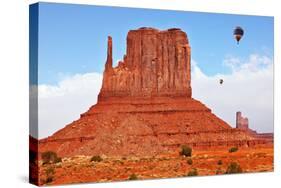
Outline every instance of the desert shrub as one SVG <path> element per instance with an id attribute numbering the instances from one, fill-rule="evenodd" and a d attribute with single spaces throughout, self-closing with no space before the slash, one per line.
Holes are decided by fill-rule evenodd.
<path id="1" fill-rule="evenodd" d="M 229 149 L 229 153 L 232 153 L 238 151 L 238 148 L 237 147 L 233 147 Z"/>
<path id="2" fill-rule="evenodd" d="M 101 162 L 103 160 L 100 156 L 96 155 L 98 156 L 93 156 L 90 161 L 93 162 L 91 161 L 97 162 Z"/>
<path id="3" fill-rule="evenodd" d="M 231 162 L 228 166 L 226 172 L 226 174 L 241 173 L 242 173 L 242 169 L 239 164 L 235 162 Z"/>
<path id="4" fill-rule="evenodd" d="M 54 168 L 52 167 L 50 167 L 46 169 L 46 175 L 48 176 L 49 175 L 53 175 L 55 172 Z"/>
<path id="5" fill-rule="evenodd" d="M 44 164 L 57 163 L 62 161 L 61 158 L 59 158 L 55 152 L 51 151 L 45 151 L 47 152 L 43 152 L 41 155 L 41 156 L 43 163 Z"/>
<path id="6" fill-rule="evenodd" d="M 187 164 L 192 165 L 193 163 L 192 159 L 190 157 L 187 161 Z"/>
<path id="7" fill-rule="evenodd" d="M 52 182 L 53 180 L 53 176 L 50 176 L 46 178 L 45 183 L 47 183 L 47 184 Z"/>
<path id="8" fill-rule="evenodd" d="M 220 168 L 219 167 L 216 171 L 217 176 L 219 174 L 223 174 L 224 173 L 222 169 Z"/>
<path id="9" fill-rule="evenodd" d="M 126 157 L 122 157 L 122 160 L 127 160 L 127 158 Z"/>
<path id="10" fill-rule="evenodd" d="M 131 174 L 128 179 L 131 180 L 137 180 L 138 178 L 136 174 Z"/>
<path id="11" fill-rule="evenodd" d="M 54 178 L 55 170 L 53 167 L 50 167 L 45 170 L 46 176 L 45 184 L 46 183 L 51 183 L 52 182 Z"/>
<path id="12" fill-rule="evenodd" d="M 181 148 L 180 155 L 182 155 L 186 157 L 191 157 L 192 153 L 192 148 L 188 147 L 190 146 L 183 145 Z"/>
<path id="13" fill-rule="evenodd" d="M 57 157 L 54 161 L 54 163 L 58 163 L 62 162 L 62 158 L 61 157 Z"/>
<path id="14" fill-rule="evenodd" d="M 224 164 L 223 163 L 222 160 L 218 160 L 217 164 L 220 165 Z"/>
<path id="15" fill-rule="evenodd" d="M 196 168 L 191 169 L 188 173 L 187 176 L 197 176 L 198 174 L 198 172 Z"/>

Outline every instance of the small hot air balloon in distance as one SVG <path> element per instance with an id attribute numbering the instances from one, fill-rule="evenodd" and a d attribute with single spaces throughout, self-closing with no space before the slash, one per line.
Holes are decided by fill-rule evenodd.
<path id="1" fill-rule="evenodd" d="M 223 84 L 224 80 L 223 82 L 223 79 L 220 79 L 219 82 L 221 84 Z"/>
<path id="2" fill-rule="evenodd" d="M 242 38 L 244 34 L 244 30 L 239 26 L 237 26 L 234 30 L 233 34 L 237 42 L 238 45 L 241 38 Z"/>

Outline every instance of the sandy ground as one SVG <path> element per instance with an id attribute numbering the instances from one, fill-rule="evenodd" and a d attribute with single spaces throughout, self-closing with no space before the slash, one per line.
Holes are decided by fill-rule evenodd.
<path id="1" fill-rule="evenodd" d="M 182 156 L 177 153 L 166 155 L 151 157 L 145 157 L 141 158 L 137 157 L 109 158 L 105 156 L 100 156 L 104 159 L 99 162 L 91 161 L 91 156 L 77 156 L 69 158 L 63 158 L 61 163 L 40 165 L 40 185 L 51 185 L 90 182 L 122 181 L 132 179 L 145 179 L 160 178 L 183 177 L 193 174 L 191 172 L 197 171 L 198 176 L 222 174 L 226 173 L 227 169 L 231 162 L 235 162 L 240 166 L 242 173 L 261 172 L 268 172 L 273 171 L 273 147 L 264 147 L 262 148 L 239 148 L 238 151 L 231 153 L 226 149 L 222 149 L 215 151 L 193 151 L 191 157 L 186 157 Z"/>

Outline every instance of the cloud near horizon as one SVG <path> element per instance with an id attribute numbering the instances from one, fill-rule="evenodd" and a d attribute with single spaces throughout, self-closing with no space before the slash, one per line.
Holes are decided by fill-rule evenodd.
<path id="1" fill-rule="evenodd" d="M 241 111 L 243 115 L 248 116 L 250 127 L 260 132 L 273 132 L 273 61 L 270 57 L 253 54 L 246 59 L 242 59 L 230 56 L 226 57 L 222 64 L 231 69 L 231 74 L 220 74 L 209 76 L 203 73 L 196 62 L 192 60 L 192 73 L 191 71 L 192 80 L 193 98 L 198 99 L 211 109 L 214 114 L 221 118 L 234 127 L 235 123 L 235 115 L 236 111 Z M 75 120 L 79 118 L 81 113 L 83 113 L 96 103 L 98 94 L 100 90 L 102 82 L 102 73 L 94 73 L 78 74 L 65 78 L 56 85 L 49 85 L 43 84 L 38 86 L 39 114 L 38 112 L 39 124 L 39 138 L 43 138 L 51 135 L 58 130 Z M 224 80 L 224 84 L 219 84 L 220 79 Z"/>
<path id="2" fill-rule="evenodd" d="M 88 110 L 91 106 L 95 104 L 97 100 L 97 96 L 100 90 L 102 82 L 102 74 L 93 72 L 94 73 L 77 74 L 73 76 L 65 78 L 56 85 L 47 85 L 43 84 L 38 86 L 38 110 L 39 132 L 39 138 L 43 138 L 51 135 L 55 132 L 64 127 L 75 120 L 79 119 L 80 115 Z"/>
<path id="3" fill-rule="evenodd" d="M 202 72 L 195 61 L 192 61 L 192 81 L 193 97 L 199 100 L 212 109 L 213 113 L 223 119 L 233 127 L 235 126 L 235 116 L 237 111 L 241 111 L 244 116 L 248 117 L 249 121 L 249 127 L 260 132 L 273 132 L 273 99 L 274 95 L 273 84 L 273 60 L 266 56 L 261 56 L 257 54 L 253 54 L 248 57 L 248 59 L 242 60 L 236 57 L 226 57 L 223 64 L 231 69 L 231 74 L 219 74 L 212 76 L 208 76 Z M 223 79 L 223 84 L 218 83 L 220 79 Z"/>

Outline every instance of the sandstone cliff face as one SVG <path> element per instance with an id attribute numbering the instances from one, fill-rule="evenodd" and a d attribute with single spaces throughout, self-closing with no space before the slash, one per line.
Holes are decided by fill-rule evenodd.
<path id="1" fill-rule="evenodd" d="M 127 38 L 127 51 L 123 61 L 119 62 L 117 67 L 113 68 L 112 65 L 112 40 L 110 36 L 108 39 L 108 47 L 107 60 L 105 66 L 102 89 L 99 95 L 99 99 L 102 100 L 109 97 L 120 97 L 124 96 L 129 97 L 147 97 L 170 96 L 175 97 L 179 96 L 184 97 L 191 97 L 190 58 L 190 48 L 186 33 L 178 29 L 172 29 L 161 31 L 151 28 L 139 28 L 141 29 L 129 31 Z"/>

